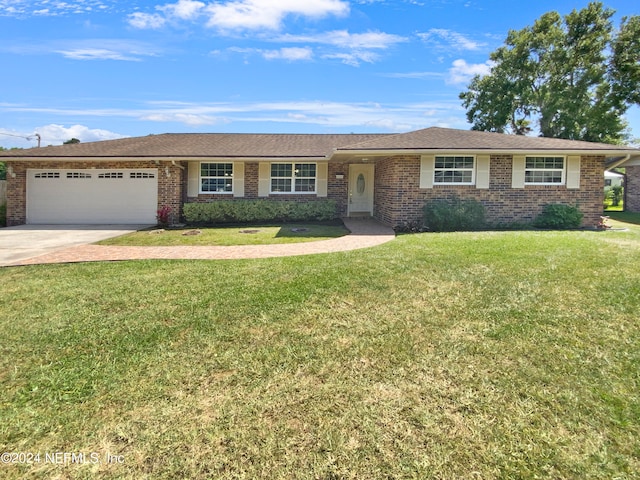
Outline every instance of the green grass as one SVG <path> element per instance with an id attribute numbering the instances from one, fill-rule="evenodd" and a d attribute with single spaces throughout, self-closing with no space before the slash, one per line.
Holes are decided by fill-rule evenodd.
<path id="1" fill-rule="evenodd" d="M 610 219 L 619 222 L 631 224 L 640 225 L 640 213 L 630 212 L 613 212 L 605 211 L 605 215 L 610 217 Z"/>
<path id="2" fill-rule="evenodd" d="M 605 199 L 603 204 L 604 206 L 605 213 L 612 212 L 620 212 L 624 210 L 624 202 L 622 201 L 621 200 L 617 206 L 613 206 L 612 203 L 612 199 L 608 198 L 606 199 Z"/>
<path id="3" fill-rule="evenodd" d="M 286 224 L 277 226 L 269 225 L 257 225 L 210 228 L 190 228 L 170 230 L 158 229 L 145 230 L 97 242 L 101 245 L 154 246 L 205 245 L 225 246 L 234 245 L 249 245 L 289 243 L 294 243 L 323 240 L 343 236 L 350 232 L 341 224 Z M 200 232 L 195 235 L 190 234 Z"/>
<path id="4" fill-rule="evenodd" d="M 640 228 L 630 224 L 628 231 L 494 232 L 405 235 L 377 248 L 326 255 L 241 261 L 142 261 L 18 267 L 0 269 L 3 292 L 0 319 L 0 452 L 76 452 L 121 455 L 124 464 L 44 464 L 0 466 L 2 478 L 247 479 L 305 479 L 476 478 L 637 479 L 640 463 Z"/>

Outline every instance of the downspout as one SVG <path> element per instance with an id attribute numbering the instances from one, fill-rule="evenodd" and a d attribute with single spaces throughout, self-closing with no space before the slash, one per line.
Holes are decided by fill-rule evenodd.
<path id="1" fill-rule="evenodd" d="M 181 170 L 185 170 L 185 167 L 180 165 L 177 165 L 175 162 L 175 160 L 172 160 L 171 162 L 173 166 L 175 166 L 181 169 Z"/>
<path id="2" fill-rule="evenodd" d="M 619 160 L 610 165 L 605 167 L 605 170 L 612 170 L 612 169 L 617 167 L 623 163 L 629 160 L 631 156 L 631 154 L 627 154 L 626 156 L 622 157 L 623 158 Z"/>

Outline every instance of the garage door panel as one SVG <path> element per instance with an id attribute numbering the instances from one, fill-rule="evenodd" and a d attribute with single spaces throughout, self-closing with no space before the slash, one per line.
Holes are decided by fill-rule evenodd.
<path id="1" fill-rule="evenodd" d="M 91 224 L 118 223 L 152 224 L 156 222 L 158 173 L 156 169 L 119 169 L 37 170 L 33 169 L 28 171 L 27 184 L 27 223 L 87 223 Z"/>

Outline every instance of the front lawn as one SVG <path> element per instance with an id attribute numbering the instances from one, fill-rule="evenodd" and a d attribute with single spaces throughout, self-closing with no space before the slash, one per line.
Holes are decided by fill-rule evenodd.
<path id="1" fill-rule="evenodd" d="M 241 245 L 262 245 L 286 243 L 294 243 L 323 240 L 347 235 L 349 231 L 341 224 L 286 224 L 277 226 L 269 225 L 257 225 L 209 228 L 195 228 L 173 229 L 168 230 L 156 228 L 137 232 L 97 242 L 101 245 L 150 246 L 210 245 L 218 246 Z"/>
<path id="2" fill-rule="evenodd" d="M 629 231 L 570 231 L 484 232 L 404 235 L 377 248 L 323 255 L 238 261 L 141 261 L 0 268 L 3 291 L 0 316 L 0 451 L 29 453 L 31 464 L 0 465 L 1 478 L 240 479 L 538 478 L 571 479 L 638 478 L 640 460 L 640 227 L 629 225 Z M 48 456 L 52 452 L 66 452 L 76 457 Z"/>

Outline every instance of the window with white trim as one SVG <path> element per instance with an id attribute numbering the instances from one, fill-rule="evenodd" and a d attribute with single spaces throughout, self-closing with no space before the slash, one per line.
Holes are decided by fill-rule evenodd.
<path id="1" fill-rule="evenodd" d="M 200 163 L 200 193 L 233 193 L 233 163 Z"/>
<path id="2" fill-rule="evenodd" d="M 434 184 L 472 185 L 475 180 L 475 156 L 436 156 L 434 167 Z"/>
<path id="3" fill-rule="evenodd" d="M 565 183 L 565 158 L 561 157 L 531 156 L 527 156 L 525 162 L 525 184 L 536 185 L 561 185 Z"/>
<path id="4" fill-rule="evenodd" d="M 316 193 L 317 166 L 316 163 L 271 163 L 270 188 L 271 193 Z"/>

